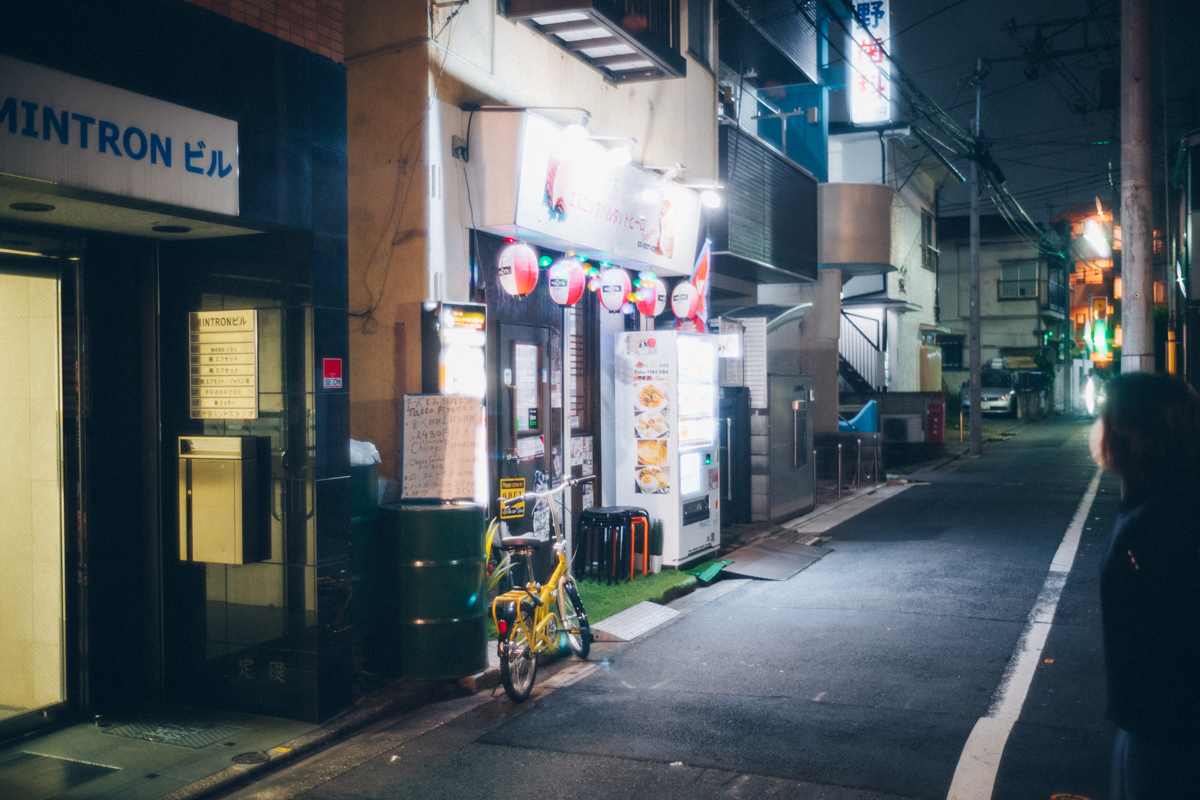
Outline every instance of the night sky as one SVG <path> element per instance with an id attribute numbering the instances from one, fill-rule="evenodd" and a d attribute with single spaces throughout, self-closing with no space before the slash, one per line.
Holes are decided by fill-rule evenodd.
<path id="1" fill-rule="evenodd" d="M 1046 222 L 1066 204 L 1100 197 L 1106 206 L 1120 187 L 1119 63 L 1119 0 L 1004 0 L 893 0 L 891 53 L 914 84 L 968 131 L 974 110 L 974 90 L 970 80 L 977 56 L 989 63 L 983 85 L 982 130 L 1007 181 L 1006 188 L 1036 222 Z M 1164 64 L 1166 105 L 1165 127 L 1169 166 L 1173 171 L 1179 136 L 1200 127 L 1198 100 L 1200 61 L 1190 30 L 1196 27 L 1198 15 L 1195 0 L 1151 0 L 1153 18 L 1154 164 L 1156 185 L 1164 178 Z M 948 216 L 967 214 L 968 193 L 965 185 L 942 190 L 939 211 Z M 1031 23 L 1053 23 L 1041 29 L 1048 54 L 1097 48 L 1031 63 L 1029 56 L 1039 30 Z M 944 142 L 951 140 L 934 124 L 913 113 L 908 102 L 900 100 L 898 118 L 916 123 Z M 959 158 L 955 163 L 966 176 L 968 161 Z M 844 105 L 843 93 L 837 92 L 831 102 Z M 1006 24 L 1011 20 L 1021 28 L 1010 31 Z M 1104 70 L 1112 70 L 1107 88 Z M 839 61 L 836 48 L 831 53 L 834 63 Z M 985 199 L 983 213 L 993 211 Z"/>

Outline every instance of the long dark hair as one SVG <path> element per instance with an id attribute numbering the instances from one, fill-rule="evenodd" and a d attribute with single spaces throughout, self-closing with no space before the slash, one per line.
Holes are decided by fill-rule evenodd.
<path id="1" fill-rule="evenodd" d="M 1107 399 L 1101 414 L 1103 429 L 1100 450 L 1105 466 L 1123 479 L 1127 495 L 1152 493 L 1167 484 L 1178 485 L 1180 481 L 1195 482 L 1200 480 L 1200 397 L 1192 387 L 1178 379 L 1155 373 L 1126 373 L 1110 381 L 1107 388 Z"/>

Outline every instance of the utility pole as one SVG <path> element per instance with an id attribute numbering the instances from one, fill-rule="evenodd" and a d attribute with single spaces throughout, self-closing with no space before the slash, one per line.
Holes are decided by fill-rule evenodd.
<path id="1" fill-rule="evenodd" d="M 972 132 L 975 139 L 975 150 L 970 165 L 970 327 L 970 429 L 969 452 L 970 456 L 980 456 L 982 451 L 981 368 L 980 251 L 980 157 L 982 153 L 979 143 L 981 123 L 981 88 L 983 73 L 982 59 L 978 59 L 975 73 L 976 105 Z"/>
<path id="2" fill-rule="evenodd" d="M 1150 0 L 1121 0 L 1121 210 L 1123 299 L 1122 308 L 1123 340 L 1121 372 L 1153 372 L 1155 368 L 1153 313 L 1151 105 Z"/>

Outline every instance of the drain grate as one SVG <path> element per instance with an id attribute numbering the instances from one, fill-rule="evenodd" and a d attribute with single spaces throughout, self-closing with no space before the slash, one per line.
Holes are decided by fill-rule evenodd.
<path id="1" fill-rule="evenodd" d="M 13 757 L 0 760 L 0 797 L 17 798 L 24 800 L 48 800 L 59 797 L 68 791 L 118 770 L 115 768 L 51 756 L 22 752 Z"/>
<path id="2" fill-rule="evenodd" d="M 244 765 L 249 765 L 265 763 L 270 760 L 268 755 L 264 752 L 250 752 L 238 754 L 232 758 L 233 763 Z"/>
<path id="3" fill-rule="evenodd" d="M 199 749 L 214 744 L 245 729 L 230 726 L 212 725 L 200 723 L 131 723 L 102 730 L 102 734 L 136 739 L 177 746 Z"/>

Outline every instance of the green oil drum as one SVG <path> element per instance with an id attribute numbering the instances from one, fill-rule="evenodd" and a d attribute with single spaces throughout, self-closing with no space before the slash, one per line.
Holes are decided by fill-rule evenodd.
<path id="1" fill-rule="evenodd" d="M 483 671 L 487 667 L 484 533 L 484 509 L 470 505 L 447 505 L 431 506 L 384 504 L 379 508 L 376 531 L 377 564 L 375 638 L 378 670 L 386 676 L 426 679 L 457 679 Z"/>

